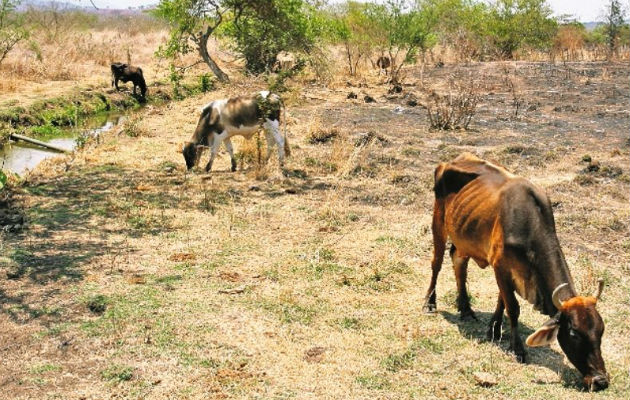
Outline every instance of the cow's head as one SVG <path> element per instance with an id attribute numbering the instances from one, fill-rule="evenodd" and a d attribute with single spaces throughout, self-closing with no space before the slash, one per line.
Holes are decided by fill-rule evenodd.
<path id="1" fill-rule="evenodd" d="M 182 152 L 185 159 L 186 165 L 188 170 L 192 169 L 193 167 L 197 165 L 199 159 L 198 154 L 197 144 L 193 142 L 188 142 L 182 147 Z"/>
<path id="2" fill-rule="evenodd" d="M 595 307 L 603 289 L 604 282 L 600 279 L 598 288 L 594 296 L 576 296 L 561 302 L 559 298 L 559 291 L 569 284 L 562 284 L 555 289 L 552 295 L 553 302 L 559 312 L 535 332 L 526 339 L 527 346 L 542 346 L 550 344 L 556 338 L 564 352 L 575 367 L 583 374 L 585 386 L 592 391 L 605 390 L 609 384 L 609 379 L 600 350 L 601 340 L 604 330 L 604 322 Z"/>
<path id="3" fill-rule="evenodd" d="M 113 73 L 122 73 L 127 65 L 128 64 L 120 63 L 112 63 L 111 65 L 111 69 Z"/>

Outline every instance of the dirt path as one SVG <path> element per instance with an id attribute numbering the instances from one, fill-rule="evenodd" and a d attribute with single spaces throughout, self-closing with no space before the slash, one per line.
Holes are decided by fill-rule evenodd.
<path id="1" fill-rule="evenodd" d="M 607 325 L 602 348 L 613 385 L 603 394 L 608 398 L 624 398 L 629 388 L 628 293 L 629 216 L 628 68 L 587 63 L 552 69 L 542 64 L 474 64 L 457 72 L 452 66 L 427 72 L 424 80 L 442 88 L 450 73 L 472 73 L 483 81 L 481 102 L 470 131 L 429 132 L 426 109 L 408 106 L 403 96 L 412 91 L 426 102 L 418 86 L 406 86 L 401 94 L 386 98 L 387 87 L 372 83 L 367 88 L 303 89 L 290 95 L 289 135 L 293 152 L 283 176 L 274 157 L 262 171 L 254 167 L 255 143 L 234 143 L 241 159 L 237 173 L 228 173 L 229 157 L 222 155 L 211 174 L 186 175 L 179 150 L 196 125 L 199 107 L 212 99 L 245 90 L 234 87 L 147 111 L 134 121 L 134 136 L 113 135 L 70 160 L 44 165 L 16 195 L 31 227 L 19 233 L 3 233 L 0 267 L 0 388 L 9 398 L 297 398 L 329 399 L 472 398 L 592 398 L 580 390 L 580 378 L 558 347 L 530 350 L 531 364 L 519 365 L 507 350 L 508 340 L 493 344 L 483 340 L 497 292 L 492 271 L 471 267 L 469 277 L 472 303 L 481 321 L 460 322 L 455 303 L 455 284 L 447 261 L 438 284 L 438 314 L 431 317 L 420 312 L 428 281 L 431 250 L 432 173 L 436 164 L 466 150 L 491 158 L 546 188 L 553 204 L 559 236 L 579 291 L 592 291 L 599 276 L 608 282 L 599 309 Z M 547 320 L 522 301 L 523 336 Z M 514 93 L 507 90 L 509 78 L 518 83 L 524 112 L 514 118 Z M 474 372 L 492 373 L 499 385 L 485 389 L 475 385 Z M 345 99 L 349 91 L 364 91 L 377 99 L 376 103 Z M 586 173 L 585 155 L 599 163 L 599 170 Z M 337 137 L 324 143 L 312 142 L 329 134 Z M 411 71 L 409 81 L 419 78 Z"/>

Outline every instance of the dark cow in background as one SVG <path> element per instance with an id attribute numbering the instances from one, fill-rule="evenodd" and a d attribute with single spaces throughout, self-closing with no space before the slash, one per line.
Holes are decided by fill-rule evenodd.
<path id="1" fill-rule="evenodd" d="M 385 75 L 389 74 L 388 73 L 388 68 L 390 68 L 391 64 L 391 60 L 389 57 L 385 56 L 380 56 L 377 60 L 376 65 L 379 69 L 379 74 L 384 71 Z"/>
<path id="2" fill-rule="evenodd" d="M 235 171 L 237 166 L 230 138 L 239 134 L 249 140 L 261 127 L 265 130 L 267 142 L 267 160 L 271 153 L 274 142 L 277 146 L 280 166 L 283 166 L 285 155 L 290 155 L 286 135 L 282 135 L 279 128 L 280 122 L 280 115 L 283 104 L 281 98 L 277 95 L 264 90 L 254 95 L 235 97 L 227 99 L 216 100 L 203 107 L 196 129 L 190 141 L 185 144 L 182 151 L 189 170 L 198 164 L 205 147 L 210 147 L 211 151 L 210 159 L 205 168 L 206 172 L 210 172 L 215 157 L 220 145 L 224 142 L 231 159 L 231 170 Z"/>
<path id="3" fill-rule="evenodd" d="M 136 88 L 139 87 L 141 92 L 142 97 L 145 97 L 147 88 L 142 70 L 141 68 L 122 63 L 111 63 L 112 82 L 112 86 L 115 86 L 116 90 L 119 90 L 118 81 L 125 83 L 132 81 L 134 86 L 133 90 L 134 96 L 136 93 Z"/>
<path id="4" fill-rule="evenodd" d="M 544 325 L 526 339 L 529 346 L 545 346 L 557 339 L 567 357 L 583 375 L 585 385 L 591 390 L 601 390 L 608 387 L 609 381 L 600 349 L 605 324 L 595 307 L 604 285 L 602 280 L 594 296 L 578 296 L 556 234 L 554 218 L 549 200 L 543 190 L 528 181 L 471 154 L 465 153 L 449 163 L 440 163 L 435 172 L 435 199 L 432 230 L 434 246 L 431 281 L 425 300 L 424 311 L 436 312 L 436 280 L 441 269 L 447 238 L 453 243 L 450 251 L 458 289 L 458 307 L 462 318 L 469 317 L 476 318 L 470 306 L 466 286 L 468 261 L 471 257 L 482 269 L 489 265 L 493 267 L 499 290 L 498 302 L 488 330 L 488 340 L 500 340 L 504 309 L 509 319 L 511 328 L 511 347 L 520 362 L 526 362 L 526 353 L 518 332 L 519 305 L 514 292 L 534 305 L 535 309 L 551 317 Z"/>

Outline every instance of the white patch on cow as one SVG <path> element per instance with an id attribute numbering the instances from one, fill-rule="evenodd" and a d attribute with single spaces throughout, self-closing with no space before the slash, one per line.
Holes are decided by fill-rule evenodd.
<path id="1" fill-rule="evenodd" d="M 213 106 L 214 101 L 213 101 L 209 103 L 208 103 L 200 108 L 200 112 L 202 113 L 207 109 Z"/>
<path id="2" fill-rule="evenodd" d="M 215 109 L 216 110 L 220 113 L 227 103 L 228 101 L 228 99 L 221 99 L 219 100 L 215 100 L 212 104 Z"/>
<path id="3" fill-rule="evenodd" d="M 261 91 L 260 94 L 263 99 L 266 99 L 267 97 L 270 93 L 269 91 Z"/>
<path id="4" fill-rule="evenodd" d="M 229 125 L 225 127 L 230 137 L 238 135 L 242 136 L 248 139 L 255 133 L 260 129 L 258 124 L 251 126 L 246 126 L 242 125 L 239 127 Z"/>

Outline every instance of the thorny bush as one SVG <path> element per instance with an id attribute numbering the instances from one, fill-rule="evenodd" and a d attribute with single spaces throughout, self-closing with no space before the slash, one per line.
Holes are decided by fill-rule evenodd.
<path id="1" fill-rule="evenodd" d="M 461 129 L 467 129 L 474 115 L 479 99 L 479 87 L 477 83 L 471 79 L 466 81 L 452 76 L 449 78 L 448 91 L 446 94 L 440 94 L 433 90 L 430 95 L 427 107 L 431 128 L 440 130 Z"/>

